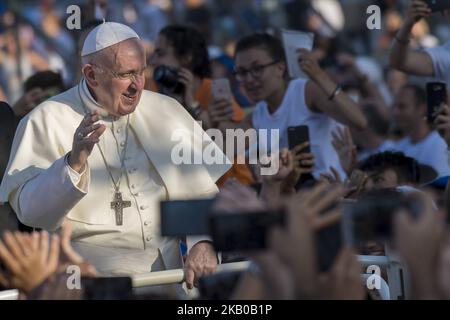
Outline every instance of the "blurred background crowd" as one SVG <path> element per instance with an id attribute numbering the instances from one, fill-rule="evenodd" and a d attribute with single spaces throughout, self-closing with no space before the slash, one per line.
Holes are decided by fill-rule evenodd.
<path id="1" fill-rule="evenodd" d="M 83 28 L 96 17 L 129 25 L 147 42 L 149 56 L 152 52 L 157 34 L 164 26 L 175 23 L 194 25 L 206 39 L 215 75 L 220 76 L 228 70 L 231 75 L 234 47 L 240 36 L 258 30 L 264 30 L 274 33 L 283 28 L 314 32 L 316 36 L 315 47 L 318 57 L 324 58 L 323 63 L 334 66 L 339 53 L 347 53 L 356 57 L 358 63 L 370 77 L 388 102 L 392 102 L 392 92 L 406 82 L 406 77 L 396 72 L 389 72 L 386 67 L 390 43 L 401 24 L 408 1 L 384 0 L 371 1 L 361 0 L 247 0 L 243 1 L 167 0 L 99 1 L 96 6 L 94 1 L 78 1 L 82 14 L 81 20 Z M 11 104 L 15 104 L 24 92 L 23 82 L 38 71 L 51 70 L 60 73 L 65 87 L 70 87 L 77 82 L 79 72 L 78 55 L 80 31 L 66 29 L 66 21 L 69 16 L 66 12 L 68 6 L 78 2 L 46 0 L 32 1 L 1 1 L 0 6 L 0 96 Z M 429 20 L 422 20 L 413 28 L 414 47 L 419 48 L 438 46 L 450 39 L 450 28 L 444 17 L 436 16 Z M 368 6 L 375 4 L 381 8 L 382 25 L 380 30 L 369 30 L 366 26 Z"/>

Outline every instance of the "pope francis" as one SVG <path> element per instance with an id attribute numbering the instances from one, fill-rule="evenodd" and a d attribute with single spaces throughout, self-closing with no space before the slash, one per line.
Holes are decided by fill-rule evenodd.
<path id="1" fill-rule="evenodd" d="M 167 199 L 210 197 L 218 191 L 214 182 L 229 169 L 229 164 L 183 164 L 175 165 L 171 160 L 172 149 L 181 142 L 172 140 L 173 131 L 180 130 L 191 139 L 183 139 L 193 153 L 199 155 L 210 144 L 221 153 L 217 146 L 203 135 L 199 140 L 195 135 L 203 132 L 185 109 L 171 98 L 144 90 L 145 51 L 137 34 L 127 26 L 117 23 L 105 22 L 89 32 L 82 49 L 82 80 L 77 86 L 44 102 L 20 122 L 16 132 L 6 173 L 0 187 L 0 202 L 10 202 L 20 221 L 29 226 L 51 230 L 57 230 L 65 220 L 71 223 L 73 231 L 72 242 L 75 249 L 95 266 L 101 275 L 137 273 L 184 267 L 177 239 L 159 237 L 159 200 Z M 216 268 L 217 258 L 210 242 L 203 238 L 188 239 L 189 253 L 185 263 L 187 288 L 191 288 L 200 275 L 211 272 Z"/>

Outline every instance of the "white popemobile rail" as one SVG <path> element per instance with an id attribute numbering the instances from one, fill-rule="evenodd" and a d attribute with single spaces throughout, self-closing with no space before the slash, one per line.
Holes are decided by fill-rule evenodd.
<path id="1" fill-rule="evenodd" d="M 401 265 L 399 259 L 393 255 L 385 256 L 367 256 L 359 255 L 357 259 L 366 267 L 375 265 L 381 268 L 386 267 L 389 286 L 382 278 L 379 279 L 381 286 L 378 290 L 380 297 L 384 300 L 401 300 L 407 298 L 409 290 L 406 279 L 406 273 L 404 269 Z M 132 284 L 134 288 L 144 287 L 148 286 L 180 283 L 184 281 L 184 269 L 170 270 L 140 274 L 132 276 Z M 246 261 L 244 262 L 220 264 L 216 272 L 245 271 L 249 266 L 250 262 Z M 18 290 L 7 290 L 5 291 L 0 291 L 0 300 L 18 300 Z M 362 278 L 365 283 L 372 274 L 362 274 Z"/>

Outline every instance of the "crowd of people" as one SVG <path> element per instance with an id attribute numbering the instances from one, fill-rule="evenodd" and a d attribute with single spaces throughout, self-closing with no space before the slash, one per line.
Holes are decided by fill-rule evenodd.
<path id="1" fill-rule="evenodd" d="M 366 37 L 368 30 L 357 33 L 351 22 L 344 28 L 344 10 L 357 10 L 346 1 L 283 1 L 284 15 L 256 15 L 253 1 L 243 1 L 234 9 L 219 1 L 216 7 L 207 1 L 137 1 L 124 5 L 101 0 L 91 0 L 84 7 L 83 29 L 74 33 L 64 29 L 50 0 L 41 2 L 39 9 L 0 7 L 3 28 L 0 32 L 0 233 L 0 289 L 18 288 L 22 299 L 83 299 L 102 296 L 67 288 L 69 266 L 79 266 L 84 283 L 102 276 L 112 277 L 179 268 L 185 269 L 185 285 L 168 285 L 129 295 L 135 298 L 183 298 L 195 287 L 200 287 L 200 298 L 247 299 L 380 299 L 380 295 L 362 281 L 361 274 L 367 273 L 357 256 L 386 256 L 397 253 L 409 275 L 405 299 L 450 299 L 450 180 L 450 101 L 443 100 L 430 112 L 429 82 L 440 83 L 446 96 L 450 75 L 450 32 L 438 22 L 450 18 L 450 9 L 433 13 L 424 0 L 410 0 L 403 6 L 391 1 L 378 1 L 383 8 L 384 28 Z M 282 215 L 284 223 L 271 223 L 265 235 L 265 245 L 257 250 L 240 249 L 218 253 L 210 236 L 160 237 L 159 201 L 214 198 L 211 211 L 222 215 L 275 213 Z M 229 130 L 279 130 L 279 146 L 256 164 L 238 162 L 239 153 L 227 163 L 173 164 L 173 133 L 182 130 L 187 142 L 182 143 L 195 156 L 207 149 L 225 157 L 229 150 L 212 137 L 195 142 L 197 135 L 213 128 L 225 133 Z M 282 26 L 315 33 L 313 50 L 297 49 L 297 62 L 305 78 L 290 78 L 285 48 L 279 32 Z M 242 260 L 250 261 L 250 268 L 225 280 L 210 281 L 215 287 L 205 289 L 205 279 L 222 276 L 214 273 L 218 265 Z M 307 125 L 309 139 L 293 146 L 289 129 Z M 231 94 L 217 97 L 214 89 L 215 79 L 227 79 Z M 277 163 L 277 173 L 260 175 L 266 163 Z M 227 33 L 224 12 L 230 12 L 236 23 Z M 394 287 L 385 267 L 381 266 L 381 279 Z M 264 148 L 258 139 L 255 145 L 246 144 L 247 150 Z M 35 30 L 45 34 L 44 41 L 34 35 Z M 332 17 L 323 7 L 334 8 Z M 245 26 L 238 18 L 248 17 Z M 222 32 L 214 34 L 214 26 Z"/>

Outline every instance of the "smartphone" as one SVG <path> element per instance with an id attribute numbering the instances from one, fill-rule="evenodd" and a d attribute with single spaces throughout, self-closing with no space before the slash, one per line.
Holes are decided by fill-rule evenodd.
<path id="1" fill-rule="evenodd" d="M 364 192 L 356 202 L 347 202 L 343 207 L 342 226 L 344 241 L 349 244 L 356 245 L 367 243 L 369 241 L 390 241 L 392 236 L 392 224 L 394 216 L 398 210 L 402 209 L 411 214 L 413 218 L 417 218 L 422 210 L 422 206 L 418 198 L 393 189 L 380 189 Z"/>
<path id="2" fill-rule="evenodd" d="M 336 259 L 340 251 L 343 246 L 343 242 L 341 221 L 340 220 L 335 223 L 319 230 L 315 235 L 316 250 L 318 257 L 318 267 L 320 272 L 328 272 L 331 267 Z"/>
<path id="3" fill-rule="evenodd" d="M 217 251 L 227 252 L 236 251 L 263 250 L 267 248 L 268 244 L 267 237 L 270 229 L 274 226 L 284 226 L 285 222 L 285 211 L 281 210 L 270 210 L 255 212 L 225 213 L 213 213 L 209 218 L 210 230 L 214 246 Z"/>
<path id="4" fill-rule="evenodd" d="M 309 130 L 308 126 L 304 125 L 299 125 L 301 126 L 294 126 L 288 127 L 288 139 L 289 149 L 291 150 L 298 145 L 308 141 L 310 141 L 309 132 Z M 306 147 L 303 152 L 308 153 L 310 153 L 310 146 Z"/>
<path id="5" fill-rule="evenodd" d="M 434 113 L 438 111 L 442 103 L 447 103 L 447 87 L 445 83 L 439 82 L 430 82 L 426 84 L 427 98 L 427 107 L 428 105 L 427 114 L 427 119 L 429 123 L 433 122 L 435 118 Z"/>
<path id="6" fill-rule="evenodd" d="M 220 272 L 207 275 L 200 277 L 198 287 L 200 295 L 200 299 L 205 300 L 229 300 L 234 291 L 235 288 L 243 273 L 243 271 L 229 271 L 227 272 Z"/>
<path id="7" fill-rule="evenodd" d="M 222 99 L 227 100 L 231 99 L 232 95 L 230 84 L 228 79 L 226 78 L 219 78 L 221 79 L 216 79 L 212 80 L 212 94 L 214 99 L 217 100 Z"/>
<path id="8" fill-rule="evenodd" d="M 433 13 L 434 12 L 443 11 L 449 9 L 450 9 L 450 2 L 447 0 L 424 0 L 427 4 Z"/>
<path id="9" fill-rule="evenodd" d="M 209 234 L 209 221 L 208 219 L 211 212 L 214 199 L 194 199 L 190 200 L 180 200 L 160 201 L 160 211 L 161 233 L 162 236 L 172 236 L 179 237 L 189 235 L 202 235 Z"/>
<path id="10" fill-rule="evenodd" d="M 89 277 L 81 277 L 81 288 L 83 292 L 83 300 L 126 300 L 132 298 L 132 279 L 129 277 L 99 277 L 95 278 Z"/>

